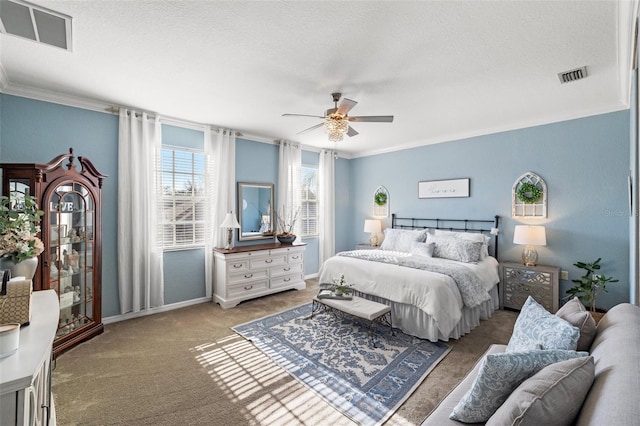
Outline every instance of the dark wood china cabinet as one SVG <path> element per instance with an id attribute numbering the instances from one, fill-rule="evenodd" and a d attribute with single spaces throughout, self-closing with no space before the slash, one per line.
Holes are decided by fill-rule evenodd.
<path id="1" fill-rule="evenodd" d="M 75 157 L 71 147 L 69 153 L 60 155 L 47 164 L 18 164 L 6 163 L 0 164 L 2 171 L 2 193 L 10 198 L 12 207 L 27 195 L 34 196 L 40 209 L 44 211 L 41 226 L 41 235 L 45 248 L 39 259 L 38 268 L 34 277 L 34 290 L 54 289 L 58 295 L 60 308 L 59 324 L 53 346 L 54 357 L 79 343 L 103 332 L 101 313 L 101 196 L 103 181 L 107 176 L 100 173 L 86 157 Z"/>

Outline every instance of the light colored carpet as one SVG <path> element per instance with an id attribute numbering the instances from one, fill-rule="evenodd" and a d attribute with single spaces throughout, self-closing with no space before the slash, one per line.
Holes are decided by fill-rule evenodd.
<path id="1" fill-rule="evenodd" d="M 90 425 L 349 425 L 353 423 L 293 378 L 247 341 L 229 328 L 310 301 L 318 289 L 316 280 L 308 280 L 306 290 L 285 292 L 245 302 L 232 309 L 224 310 L 211 302 L 118 323 L 106 325 L 104 333 L 59 356 L 53 375 L 53 388 L 58 424 L 62 426 Z M 464 376 L 490 344 L 508 342 L 516 317 L 516 312 L 499 311 L 466 336 L 449 342 L 453 349 L 389 420 L 388 425 L 418 425 L 431 410 Z"/>

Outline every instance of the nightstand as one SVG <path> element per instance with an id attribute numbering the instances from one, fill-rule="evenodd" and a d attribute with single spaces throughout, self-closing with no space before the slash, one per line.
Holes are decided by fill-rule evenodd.
<path id="1" fill-rule="evenodd" d="M 500 265 L 500 301 L 501 307 L 519 310 L 521 309 L 528 296 L 532 296 L 535 300 L 551 313 L 555 313 L 559 307 L 559 283 L 560 267 L 539 265 L 533 266 L 526 266 L 520 263 L 510 262 L 502 262 Z"/>
<path id="2" fill-rule="evenodd" d="M 367 243 L 363 243 L 361 244 L 356 244 L 356 250 L 376 250 L 380 248 L 381 247 L 377 246 L 374 247 Z"/>

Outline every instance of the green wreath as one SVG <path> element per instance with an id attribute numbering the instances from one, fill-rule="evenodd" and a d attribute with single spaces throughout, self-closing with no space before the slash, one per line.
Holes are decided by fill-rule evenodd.
<path id="1" fill-rule="evenodd" d="M 527 182 L 523 182 L 519 187 L 517 191 L 517 196 L 520 201 L 526 204 L 532 204 L 536 203 L 541 199 L 542 195 L 542 190 L 537 185 Z"/>
<path id="2" fill-rule="evenodd" d="M 379 206 L 383 206 L 386 204 L 387 200 L 387 195 L 383 192 L 377 192 L 374 196 L 374 202 Z"/>

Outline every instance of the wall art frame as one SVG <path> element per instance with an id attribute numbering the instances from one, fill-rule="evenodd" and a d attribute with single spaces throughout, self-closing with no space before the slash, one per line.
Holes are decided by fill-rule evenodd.
<path id="1" fill-rule="evenodd" d="M 462 198 L 470 196 L 470 178 L 462 178 L 460 179 L 422 181 L 418 182 L 418 199 L 439 198 Z"/>
<path id="2" fill-rule="evenodd" d="M 533 172 L 526 172 L 517 179 L 512 187 L 512 218 L 547 218 L 547 186 L 543 178 Z"/>

